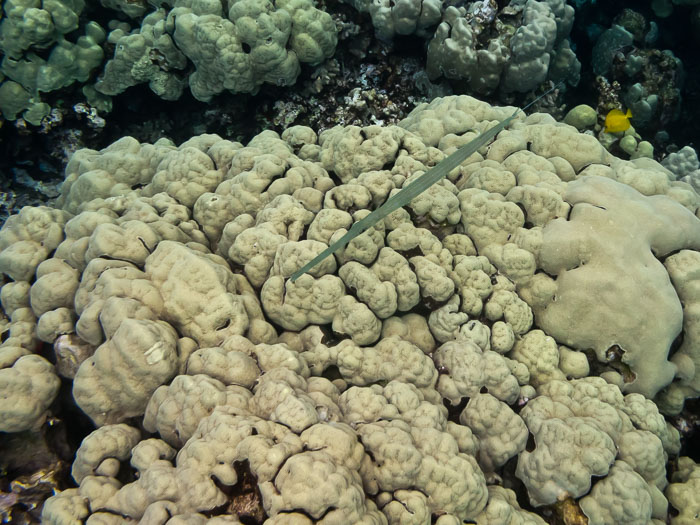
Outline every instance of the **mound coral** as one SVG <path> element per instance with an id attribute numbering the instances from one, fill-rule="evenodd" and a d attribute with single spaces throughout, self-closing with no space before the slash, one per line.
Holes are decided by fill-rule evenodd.
<path id="1" fill-rule="evenodd" d="M 47 523 L 73 520 L 165 522 L 368 523 L 545 523 L 531 510 L 573 497 L 592 523 L 636 523 L 668 518 L 668 501 L 685 502 L 692 479 L 682 476 L 667 489 L 666 461 L 680 451 L 680 436 L 659 411 L 677 413 L 686 398 L 697 397 L 700 359 L 695 342 L 698 330 L 694 308 L 700 260 L 700 196 L 651 159 L 624 161 L 613 157 L 593 138 L 544 114 L 518 115 L 503 130 L 406 207 L 395 210 L 293 283 L 290 277 L 413 179 L 515 111 L 456 95 L 420 105 L 397 126 L 337 127 L 319 134 L 302 127 L 263 132 L 245 146 L 214 135 L 200 135 L 178 146 L 164 138 L 151 146 L 126 137 L 101 151 L 80 150 L 69 163 L 58 207 L 25 208 L 0 230 L 0 271 L 7 277 L 1 291 L 3 337 L 0 355 L 0 431 L 36 430 L 50 413 L 60 383 L 55 367 L 39 353 L 54 343 L 58 359 L 76 359 L 72 396 L 98 428 L 84 439 L 72 466 L 75 485 L 46 500 L 42 517 Z M 520 500 L 509 487 L 521 482 L 528 496 Z"/>

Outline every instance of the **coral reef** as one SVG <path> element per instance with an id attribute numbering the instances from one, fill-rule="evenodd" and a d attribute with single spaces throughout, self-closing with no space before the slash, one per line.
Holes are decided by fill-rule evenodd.
<path id="1" fill-rule="evenodd" d="M 83 149 L 72 156 L 56 207 L 26 207 L 0 229 L 0 259 L 3 338 L 0 348 L 0 389 L 14 395 L 0 399 L 2 431 L 17 432 L 43 428 L 58 402 L 75 406 L 97 428 L 83 439 L 71 466 L 74 484 L 45 501 L 42 518 L 46 523 L 71 520 L 293 523 L 505 523 L 515 520 L 537 524 L 561 500 L 594 523 L 635 523 L 669 519 L 669 503 L 688 506 L 694 474 L 688 461 L 667 487 L 668 464 L 681 451 L 680 433 L 663 416 L 682 412 L 685 400 L 700 395 L 694 307 L 700 261 L 700 197 L 691 185 L 652 159 L 622 160 L 611 155 L 595 138 L 542 113 L 518 114 L 491 143 L 482 147 L 431 188 L 360 235 L 324 263 L 292 282 L 288 277 L 416 176 L 515 111 L 466 96 L 449 96 L 418 105 L 399 125 L 337 126 L 319 133 L 304 125 L 260 133 L 245 145 L 208 133 L 177 145 L 165 138 L 151 144 L 126 137 L 100 151 Z M 47 351 L 80 361 L 76 368 L 55 368 Z M 72 388 L 74 405 L 59 394 L 59 372 Z M 629 285 L 621 268 L 632 268 L 634 283 Z"/>

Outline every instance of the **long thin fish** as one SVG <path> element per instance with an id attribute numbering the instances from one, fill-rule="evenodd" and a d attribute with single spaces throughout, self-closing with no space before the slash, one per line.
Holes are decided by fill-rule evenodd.
<path id="1" fill-rule="evenodd" d="M 508 125 L 517 115 L 521 111 L 525 110 L 558 87 L 562 83 L 559 83 L 541 95 L 521 109 L 517 108 L 512 115 L 503 120 L 454 152 L 407 186 L 402 189 L 378 208 L 359 221 L 354 223 L 348 231 L 343 236 L 298 270 L 292 274 L 290 278 L 293 282 L 334 252 L 346 245 L 357 236 L 396 210 L 410 203 L 410 201 L 441 179 L 479 149 L 486 144 Z"/>

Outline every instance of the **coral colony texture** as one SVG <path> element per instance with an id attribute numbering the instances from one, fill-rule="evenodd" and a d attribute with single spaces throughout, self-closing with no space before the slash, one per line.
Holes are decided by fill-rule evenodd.
<path id="1" fill-rule="evenodd" d="M 236 495 L 248 479 L 267 523 L 430 523 L 545 523 L 535 509 L 572 497 L 591 523 L 662 523 L 668 517 L 669 499 L 682 513 L 697 512 L 698 467 L 686 460 L 688 474 L 668 486 L 666 460 L 680 451 L 679 433 L 662 415 L 680 413 L 684 400 L 700 392 L 698 285 L 700 281 L 700 196 L 656 161 L 632 162 L 611 156 L 597 140 L 545 114 L 520 115 L 498 137 L 439 182 L 292 284 L 287 277 L 372 209 L 481 130 L 513 112 L 461 95 L 422 104 L 397 126 L 336 127 L 319 135 L 306 126 L 261 133 L 246 145 L 204 134 L 178 146 L 166 140 L 143 145 L 128 136 L 101 151 L 81 150 L 70 161 L 56 207 L 28 207 L 9 218 L 0 234 L 0 270 L 9 278 L 0 295 L 6 316 L 2 355 L 2 431 L 19 432 L 39 428 L 60 387 L 56 368 L 67 367 L 75 403 L 98 427 L 80 445 L 71 470 L 76 485 L 46 500 L 41 517 L 46 523 L 238 522 Z M 524 510 L 500 471 L 509 461 L 532 510 Z M 56 367 L 35 352 L 44 342 L 56 348 Z M 669 349 L 681 331 L 685 337 L 669 361 Z M 615 347 L 622 355 L 615 367 L 609 354 Z"/>
<path id="2" fill-rule="evenodd" d="M 258 132 L 246 141 L 203 131 L 180 143 L 164 137 L 149 142 L 125 135 L 103 148 L 80 148 L 69 157 L 57 200 L 14 210 L 0 230 L 0 512 L 5 522 L 57 524 L 426 525 L 688 525 L 700 523 L 700 467 L 697 444 L 700 351 L 700 162 L 690 144 L 661 156 L 653 147 L 669 140 L 653 132 L 681 91 L 651 92 L 652 63 L 625 71 L 640 86 L 628 93 L 602 75 L 617 75 L 636 60 L 627 48 L 652 29 L 634 32 L 634 20 L 601 28 L 592 59 L 604 97 L 551 114 L 481 99 L 527 94 L 553 100 L 581 81 L 581 65 L 569 40 L 576 9 L 596 9 L 592 3 L 536 0 L 462 2 L 353 0 L 343 7 L 363 17 L 378 41 L 415 37 L 425 43 L 425 84 L 444 79 L 460 83 L 465 93 L 430 97 L 393 122 L 322 126 L 286 125 Z M 140 85 L 150 96 L 173 101 L 191 96 L 202 104 L 266 88 L 293 90 L 298 77 L 331 59 L 342 36 L 335 19 L 311 0 L 102 0 L 103 10 L 112 10 L 109 32 L 83 16 L 83 0 L 6 0 L 0 30 L 3 74 L 0 102 L 6 126 L 40 124 L 61 102 L 48 94 L 72 84 L 94 101 L 120 100 Z M 294 281 L 290 277 L 374 210 L 451 154 L 510 117 L 498 134 L 441 179 Z M 605 134 L 601 125 L 618 96 L 643 117 L 639 128 Z M 653 1 L 647 7 L 661 18 L 698 1 Z M 677 67 L 670 50 L 664 67 Z"/>

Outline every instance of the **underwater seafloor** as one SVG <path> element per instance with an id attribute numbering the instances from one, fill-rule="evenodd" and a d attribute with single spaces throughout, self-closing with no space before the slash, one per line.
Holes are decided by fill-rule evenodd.
<path id="1" fill-rule="evenodd" d="M 700 87 L 700 2 L 692 0 L 617 2 L 574 0 L 360 0 L 313 2 L 309 0 L 5 0 L 0 28 L 0 274 L 0 516 L 8 523 L 458 524 L 700 524 L 700 164 L 698 160 Z M 460 149 L 470 154 L 460 166 L 297 279 L 291 276 L 381 204 Z M 486 145 L 469 151 L 471 142 L 532 101 Z"/>

